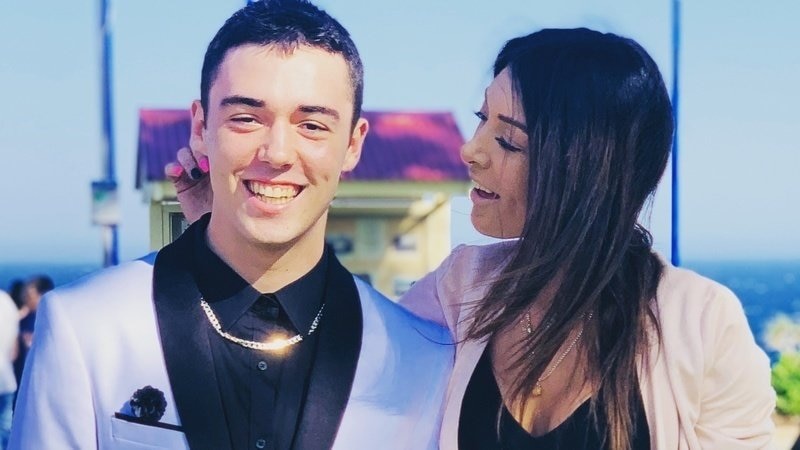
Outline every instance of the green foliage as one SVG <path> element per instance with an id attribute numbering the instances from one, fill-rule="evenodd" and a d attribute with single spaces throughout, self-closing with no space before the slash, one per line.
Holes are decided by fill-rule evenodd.
<path id="1" fill-rule="evenodd" d="M 765 327 L 764 340 L 767 347 L 771 350 L 775 350 L 781 353 L 793 352 L 795 353 L 800 352 L 800 317 L 791 317 L 787 314 L 779 313 L 772 317 Z"/>
<path id="2" fill-rule="evenodd" d="M 772 368 L 772 384 L 777 394 L 777 409 L 779 413 L 786 415 L 800 415 L 800 353 L 794 352 L 782 353 L 778 361 Z"/>

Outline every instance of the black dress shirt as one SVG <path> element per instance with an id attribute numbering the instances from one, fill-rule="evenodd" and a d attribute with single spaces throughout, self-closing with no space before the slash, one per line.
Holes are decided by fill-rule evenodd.
<path id="1" fill-rule="evenodd" d="M 194 276 L 201 294 L 216 315 L 224 332 L 242 339 L 261 342 L 277 337 L 286 338 L 299 334 L 305 336 L 303 341 L 280 351 L 274 352 L 249 349 L 222 337 L 208 323 L 208 335 L 220 393 L 233 449 L 273 449 L 278 434 L 293 436 L 305 401 L 307 382 L 315 358 L 316 334 L 306 335 L 320 310 L 326 281 L 328 249 L 312 270 L 296 281 L 273 293 L 261 293 L 243 279 L 210 249 L 206 240 L 206 227 L 196 227 Z"/>

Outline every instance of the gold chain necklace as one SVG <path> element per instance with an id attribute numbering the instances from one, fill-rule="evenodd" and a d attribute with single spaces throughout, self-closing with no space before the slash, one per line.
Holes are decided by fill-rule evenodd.
<path id="1" fill-rule="evenodd" d="M 557 359 L 554 365 L 551 366 L 549 370 L 539 377 L 533 389 L 532 394 L 534 397 L 538 397 L 542 395 L 544 391 L 541 383 L 551 376 L 564 359 L 571 351 L 582 336 L 585 327 L 582 325 L 579 332 L 569 345 L 560 355 Z M 526 312 L 524 316 L 523 328 L 527 335 L 531 335 L 533 332 L 531 321 L 530 313 Z M 587 322 L 591 320 L 594 313 L 590 312 L 587 318 Z M 551 323 L 548 322 L 545 326 L 545 330 L 549 329 Z"/>
<path id="2" fill-rule="evenodd" d="M 222 337 L 241 346 L 252 349 L 267 351 L 279 351 L 303 341 L 304 335 L 298 334 L 288 339 L 277 339 L 266 342 L 258 342 L 242 339 L 223 331 L 219 321 L 208 303 L 201 297 L 200 304 L 214 330 Z M 306 335 L 309 336 L 314 333 L 318 326 L 326 303 L 323 303 L 312 323 Z"/>

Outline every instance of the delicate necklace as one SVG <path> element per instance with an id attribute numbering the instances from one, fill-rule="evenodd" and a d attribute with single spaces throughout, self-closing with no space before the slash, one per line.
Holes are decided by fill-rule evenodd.
<path id="1" fill-rule="evenodd" d="M 535 384 L 532 393 L 533 397 L 540 397 L 543 393 L 543 388 L 541 383 L 551 376 L 563 360 L 571 351 L 582 336 L 585 327 L 582 325 L 578 333 L 568 346 L 560 355 L 557 359 L 554 365 L 551 366 L 549 370 L 540 377 Z M 523 328 L 527 335 L 531 335 L 533 332 L 531 321 L 530 313 L 526 312 L 524 316 Z M 591 320 L 593 314 L 591 311 L 588 316 L 587 321 Z M 545 326 L 545 330 L 549 329 L 551 324 L 549 321 Z"/>
<path id="2" fill-rule="evenodd" d="M 287 339 L 277 339 L 266 342 L 258 342 L 242 339 L 229 334 L 223 331 L 219 321 L 207 302 L 201 296 L 200 304 L 213 328 L 222 337 L 241 346 L 251 349 L 269 351 L 278 351 L 303 341 L 303 335 L 299 334 Z M 312 323 L 306 335 L 309 336 L 314 333 L 318 326 L 326 303 L 323 303 Z"/>

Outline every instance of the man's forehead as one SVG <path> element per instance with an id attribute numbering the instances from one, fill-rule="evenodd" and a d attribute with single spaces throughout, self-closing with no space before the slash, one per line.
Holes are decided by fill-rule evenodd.
<path id="1" fill-rule="evenodd" d="M 236 67 L 250 56 L 273 57 L 277 57 L 283 59 L 289 59 L 300 54 L 315 54 L 330 57 L 340 63 L 346 74 L 348 81 L 352 83 L 354 75 L 351 68 L 343 54 L 329 51 L 323 48 L 306 44 L 298 44 L 289 47 L 273 43 L 269 44 L 247 43 L 228 49 L 216 70 L 213 84 L 222 72 L 230 70 Z M 320 60 L 319 64 L 328 64 L 331 60 L 326 61 Z"/>

